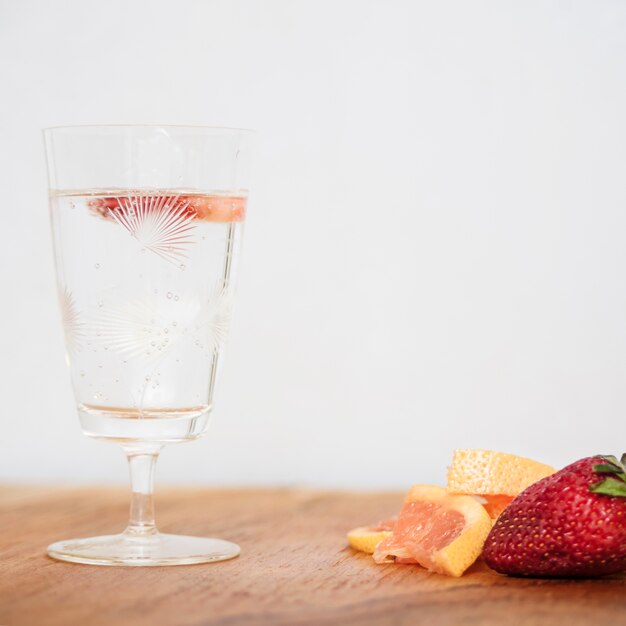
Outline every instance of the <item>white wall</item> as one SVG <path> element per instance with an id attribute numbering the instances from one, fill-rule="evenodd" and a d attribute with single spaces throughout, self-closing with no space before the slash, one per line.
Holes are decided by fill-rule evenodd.
<path id="1" fill-rule="evenodd" d="M 40 127 L 76 123 L 181 123 L 253 127 L 259 131 L 254 184 L 229 357 L 209 438 L 167 449 L 161 458 L 159 481 L 388 487 L 442 480 L 453 447 L 491 447 L 531 456 L 560 465 L 586 454 L 626 450 L 626 3 L 617 0 L 553 1 L 224 0 L 35 2 L 0 0 L 0 172 L 2 178 L 0 352 L 0 481 L 122 481 L 127 477 L 123 457 L 115 447 L 80 435 L 65 367 L 48 229 L 44 162 Z"/>

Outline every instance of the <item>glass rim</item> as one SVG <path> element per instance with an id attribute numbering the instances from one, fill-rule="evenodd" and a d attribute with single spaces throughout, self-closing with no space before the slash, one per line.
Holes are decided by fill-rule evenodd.
<path id="1" fill-rule="evenodd" d="M 236 133 L 245 134 L 256 134 L 255 130 L 247 128 L 212 126 L 206 125 L 184 124 L 129 124 L 122 123 L 118 124 L 91 124 L 61 125 L 45 127 L 40 130 L 44 135 L 54 131 L 82 131 L 112 129 L 131 129 L 135 128 L 140 129 L 170 129 L 193 130 L 208 132 L 212 132 L 218 134 Z"/>

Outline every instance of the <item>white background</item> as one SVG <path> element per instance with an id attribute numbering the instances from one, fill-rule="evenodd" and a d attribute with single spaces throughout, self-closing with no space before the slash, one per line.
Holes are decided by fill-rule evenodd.
<path id="1" fill-rule="evenodd" d="M 0 166 L 1 186 L 0 481 L 111 482 L 127 479 L 123 455 L 114 445 L 87 439 L 80 433 L 66 371 L 52 265 L 41 127 L 76 123 L 179 123 L 253 127 L 259 132 L 242 270 L 227 362 L 210 436 L 196 443 L 167 447 L 160 462 L 159 481 L 222 484 L 294 484 L 372 488 L 442 480 L 453 447 L 488 447 L 518 453 L 559 465 L 589 454 L 626 450 L 626 4 L 617 0 L 558 1 L 289 1 L 0 1 Z"/>

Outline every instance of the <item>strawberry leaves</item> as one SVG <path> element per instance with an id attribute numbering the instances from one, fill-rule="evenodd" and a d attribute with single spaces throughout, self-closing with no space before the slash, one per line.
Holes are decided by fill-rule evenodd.
<path id="1" fill-rule="evenodd" d="M 626 497 L 626 482 L 612 478 L 608 478 L 597 484 L 589 486 L 590 491 L 597 494 L 620 497 Z"/>
<path id="2" fill-rule="evenodd" d="M 606 478 L 600 482 L 589 486 L 589 490 L 594 493 L 604 495 L 618 497 L 626 497 L 626 469 L 625 465 L 626 459 L 626 453 L 622 455 L 620 462 L 614 455 L 606 455 L 601 458 L 606 462 L 593 465 L 593 472 L 600 474 L 611 474 L 612 476 Z"/>
<path id="3" fill-rule="evenodd" d="M 593 466 L 594 472 L 599 473 L 609 473 L 614 474 L 620 470 L 611 464 L 597 464 Z"/>

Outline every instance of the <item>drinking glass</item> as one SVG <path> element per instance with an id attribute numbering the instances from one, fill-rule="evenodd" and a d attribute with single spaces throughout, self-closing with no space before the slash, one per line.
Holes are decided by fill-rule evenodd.
<path id="1" fill-rule="evenodd" d="M 237 129 L 172 126 L 77 126 L 45 129 L 51 216 L 58 290 L 68 363 L 82 431 L 87 435 L 119 443 L 128 457 L 132 492 L 129 526 L 120 534 L 56 542 L 47 548 L 49 555 L 59 560 L 102 565 L 169 565 L 219 561 L 239 555 L 238 545 L 219 539 L 162 534 L 156 529 L 153 502 L 153 477 L 156 460 L 164 444 L 194 440 L 205 433 L 213 405 L 218 366 L 231 315 L 234 280 L 238 264 L 247 200 L 251 132 Z"/>

